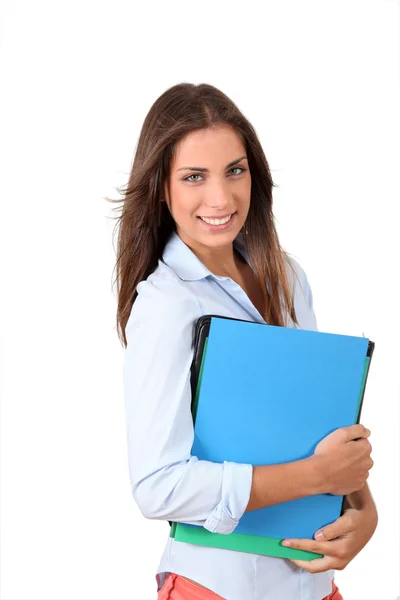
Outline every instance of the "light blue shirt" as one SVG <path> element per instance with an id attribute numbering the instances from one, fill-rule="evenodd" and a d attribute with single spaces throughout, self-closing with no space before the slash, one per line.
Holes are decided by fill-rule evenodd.
<path id="1" fill-rule="evenodd" d="M 153 273 L 137 287 L 138 295 L 133 305 L 126 328 L 127 346 L 124 357 L 123 374 L 129 470 L 132 494 L 144 517 L 150 519 L 165 520 L 166 545 L 156 573 L 157 591 L 161 588 L 169 571 L 194 580 L 228 600 L 320 600 L 331 593 L 334 570 L 311 574 L 285 559 L 222 549 L 197 546 L 177 541 L 169 537 L 170 529 L 168 520 L 200 525 L 212 532 L 228 534 L 234 531 L 248 504 L 252 481 L 252 465 L 231 462 L 215 463 L 199 459 L 191 454 L 194 434 L 191 406 L 190 368 L 193 357 L 194 328 L 198 318 L 206 313 L 266 323 L 241 287 L 229 277 L 217 276 L 210 272 L 175 232 L 169 238 L 162 257 Z M 288 274 L 294 294 L 296 315 L 301 329 L 318 330 L 312 302 L 312 293 L 305 273 L 297 261 L 290 257 L 297 278 L 288 266 Z M 234 241 L 234 248 L 251 264 L 240 233 Z M 287 314 L 287 326 L 294 327 L 293 322 Z"/>

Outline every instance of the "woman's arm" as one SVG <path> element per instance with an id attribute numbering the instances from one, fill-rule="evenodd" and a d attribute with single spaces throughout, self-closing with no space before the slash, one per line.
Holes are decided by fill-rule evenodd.
<path id="1" fill-rule="evenodd" d="M 323 473 L 319 472 L 318 465 L 312 457 L 282 464 L 259 466 L 253 467 L 252 487 L 249 502 L 245 512 L 254 510 L 308 496 L 325 493 Z"/>
<path id="2" fill-rule="evenodd" d="M 123 381 L 126 421 L 128 460 L 132 494 L 144 517 L 199 525 L 212 532 L 227 534 L 235 529 L 248 503 L 252 481 L 252 465 L 229 462 L 220 463 L 201 460 L 191 454 L 194 437 L 193 417 L 191 411 L 191 396 L 190 373 L 193 351 L 194 326 L 201 313 L 197 298 L 178 281 L 157 277 L 141 282 L 138 287 L 138 296 L 134 303 L 125 331 L 128 343 L 123 364 Z"/>
<path id="3" fill-rule="evenodd" d="M 377 514 L 377 510 L 369 488 L 368 483 L 365 483 L 364 487 L 360 490 L 352 493 L 344 497 L 344 502 L 343 509 L 353 508 L 359 510 L 370 510 L 372 514 Z"/>

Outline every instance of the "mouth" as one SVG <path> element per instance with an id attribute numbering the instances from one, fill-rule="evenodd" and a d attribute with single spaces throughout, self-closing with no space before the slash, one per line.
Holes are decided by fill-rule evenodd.
<path id="1" fill-rule="evenodd" d="M 224 217 L 216 218 L 212 218 L 208 219 L 207 217 L 197 217 L 201 224 L 205 227 L 210 231 L 219 231 L 227 229 L 230 227 L 235 219 L 237 213 L 235 212 Z M 207 221 L 203 220 L 207 218 Z"/>

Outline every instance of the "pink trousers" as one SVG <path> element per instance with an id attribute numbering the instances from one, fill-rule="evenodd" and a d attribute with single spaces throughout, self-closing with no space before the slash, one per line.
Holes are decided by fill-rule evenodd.
<path id="1" fill-rule="evenodd" d="M 213 592 L 199 586 L 174 573 L 169 573 L 162 587 L 158 593 L 158 600 L 223 600 L 222 597 Z M 338 588 L 332 580 L 332 592 L 322 600 L 344 600 Z"/>

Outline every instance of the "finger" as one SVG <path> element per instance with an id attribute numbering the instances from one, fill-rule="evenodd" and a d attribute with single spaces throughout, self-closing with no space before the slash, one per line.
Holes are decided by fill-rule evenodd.
<path id="1" fill-rule="evenodd" d="M 308 551 L 320 554 L 327 554 L 332 555 L 332 542 L 321 542 L 313 540 L 305 539 L 288 539 L 282 541 L 282 546 L 291 548 L 296 549 Z"/>
<path id="2" fill-rule="evenodd" d="M 342 428 L 345 432 L 346 436 L 348 440 L 349 441 L 361 438 L 368 438 L 371 433 L 371 431 L 360 424 L 354 424 L 356 425 L 347 426 L 343 428 Z"/>
<path id="3" fill-rule="evenodd" d="M 350 513 L 346 514 L 346 513 L 332 523 L 315 532 L 314 537 L 317 541 L 326 541 L 333 540 L 337 538 L 345 535 L 352 532 L 356 530 L 356 525 Z"/>
<path id="4" fill-rule="evenodd" d="M 318 573 L 329 570 L 334 568 L 334 560 L 330 557 L 326 557 L 314 559 L 310 561 L 288 559 L 297 566 L 311 573 Z"/>

